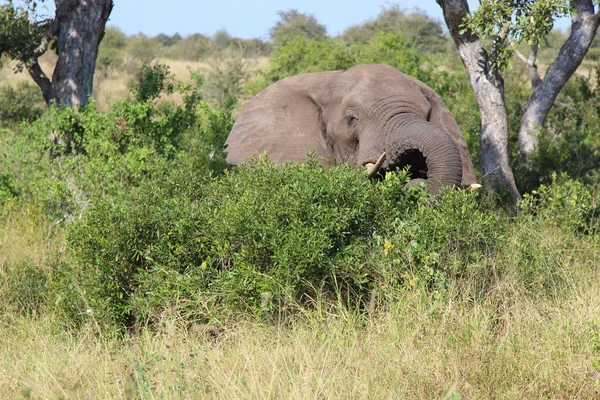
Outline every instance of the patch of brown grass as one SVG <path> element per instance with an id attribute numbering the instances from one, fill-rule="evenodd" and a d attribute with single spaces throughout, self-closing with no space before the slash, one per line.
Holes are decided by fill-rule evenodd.
<path id="1" fill-rule="evenodd" d="M 107 71 L 97 69 L 94 78 L 93 98 L 96 102 L 99 109 L 105 111 L 109 109 L 112 102 L 126 97 L 129 92 L 128 87 L 134 76 L 136 69 L 130 70 L 119 70 L 111 69 Z M 171 71 L 179 81 L 187 82 L 189 78 L 189 71 L 194 70 L 199 70 L 203 73 L 207 73 L 216 65 L 214 60 L 193 61 L 165 59 L 157 59 L 155 63 L 165 64 L 169 66 Z M 33 83 L 27 71 L 15 73 L 16 62 L 10 62 L 0 69 L 0 84 L 8 84 L 16 87 L 18 82 L 25 81 Z M 267 57 L 244 60 L 250 74 L 255 74 L 260 70 L 265 69 L 269 62 Z M 51 77 L 53 72 L 56 61 L 56 56 L 51 54 L 43 56 L 40 63 L 47 76 Z"/>
<path id="2" fill-rule="evenodd" d="M 133 338 L 117 342 L 98 335 L 93 327 L 76 334 L 50 335 L 51 316 L 34 319 L 18 318 L 0 325 L 0 397 L 13 398 L 24 392 L 40 398 L 62 396 L 66 398 L 153 398 L 157 397 L 210 398 L 441 398 L 446 391 L 454 391 L 464 398 L 594 398 L 600 394 L 596 381 L 600 375 L 593 367 L 595 349 L 588 322 L 597 318 L 600 307 L 600 289 L 595 285 L 575 293 L 563 302 L 518 300 L 503 311 L 488 303 L 472 304 L 466 301 L 427 305 L 416 291 L 384 311 L 367 319 L 342 308 L 330 313 L 325 307 L 298 317 L 289 324 L 276 326 L 246 321 L 228 326 L 217 338 L 207 333 L 205 327 L 185 330 L 177 319 L 166 317 L 158 329 L 143 331 Z"/>

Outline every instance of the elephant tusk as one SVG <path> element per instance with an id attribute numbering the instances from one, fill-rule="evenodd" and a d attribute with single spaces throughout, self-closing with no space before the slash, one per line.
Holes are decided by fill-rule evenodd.
<path id="1" fill-rule="evenodd" d="M 365 166 L 367 170 L 367 177 L 371 177 L 377 173 L 383 164 L 386 158 L 386 153 L 384 152 L 379 158 L 376 163 L 366 163 Z"/>
<path id="2" fill-rule="evenodd" d="M 472 190 L 476 190 L 481 188 L 483 186 L 481 185 L 476 183 L 472 183 L 474 184 L 469 185 L 469 188 Z"/>

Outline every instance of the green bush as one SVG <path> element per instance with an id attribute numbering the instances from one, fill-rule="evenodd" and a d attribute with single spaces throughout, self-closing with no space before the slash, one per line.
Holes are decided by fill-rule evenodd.
<path id="1" fill-rule="evenodd" d="M 88 215 L 72 226 L 69 241 L 83 269 L 84 287 L 97 317 L 107 323 L 130 324 L 154 318 L 165 308 L 174 306 L 189 316 L 206 317 L 207 307 L 224 307 L 228 310 L 249 310 L 255 313 L 276 313 L 314 297 L 317 292 L 334 293 L 342 285 L 355 294 L 354 301 L 361 302 L 374 287 L 397 289 L 422 284 L 441 292 L 447 279 L 464 276 L 469 265 L 494 252 L 503 242 L 504 228 L 496 213 L 476 200 L 476 192 L 447 189 L 440 200 L 431 197 L 419 188 L 405 189 L 406 175 L 389 173 L 383 181 L 371 182 L 362 172 L 339 166 L 325 169 L 315 162 L 296 165 L 275 166 L 262 159 L 215 179 L 202 178 L 185 171 L 176 171 L 165 182 L 149 184 L 129 198 L 97 202 Z"/>
<path id="2" fill-rule="evenodd" d="M 36 85 L 25 82 L 19 82 L 16 87 L 6 85 L 0 86 L 0 126 L 18 123 L 25 121 L 31 122 L 40 116 L 44 110 L 45 106 L 41 91 Z"/>
<path id="3" fill-rule="evenodd" d="M 530 193 L 524 195 L 524 200 L 521 205 L 522 209 L 529 214 L 538 216 L 553 227 L 566 227 L 584 232 L 596 231 L 598 227 L 598 214 L 600 210 L 594 202 L 594 193 L 582 183 L 572 179 L 565 173 L 559 174 L 553 173 L 551 183 L 541 185 Z"/>
<path id="4" fill-rule="evenodd" d="M 3 138 L 7 143 L 0 151 L 2 160 L 0 188 L 2 202 L 17 195 L 24 201 L 33 201 L 52 218 L 59 219 L 79 214 L 98 197 L 118 196 L 136 188 L 145 181 L 158 179 L 175 165 L 186 165 L 200 174 L 218 173 L 225 168 L 223 144 L 233 122 L 231 113 L 235 100 L 228 101 L 223 109 L 216 109 L 202 99 L 202 77 L 194 71 L 190 83 L 183 84 L 172 79 L 167 69 L 161 66 L 145 67 L 144 82 L 132 88 L 131 98 L 116 102 L 108 113 L 100 113 L 92 103 L 77 110 L 52 107 L 34 123 L 23 127 L 23 133 L 7 131 Z M 179 95 L 181 102 L 163 101 L 163 96 L 171 93 Z"/>
<path id="5" fill-rule="evenodd" d="M 135 317 L 146 317 L 159 311 L 154 304 L 164 306 L 171 301 L 188 307 L 188 312 L 193 313 L 202 297 L 216 293 L 219 302 L 238 309 L 264 310 L 261 298 L 264 293 L 270 293 L 273 302 L 267 306 L 272 310 L 275 304 L 289 303 L 312 290 L 333 275 L 340 275 L 359 290 L 368 287 L 368 269 L 360 266 L 369 253 L 368 239 L 379 225 L 392 220 L 394 214 L 382 215 L 377 211 L 382 204 L 399 201 L 414 202 L 414 195 L 397 200 L 404 191 L 400 182 L 387 181 L 373 186 L 363 175 L 344 167 L 326 170 L 314 163 L 276 167 L 263 160 L 225 175 L 222 179 L 205 181 L 188 177 L 171 185 L 149 186 L 137 196 L 119 203 L 106 201 L 96 204 L 88 216 L 73 226 L 69 240 L 83 265 L 90 266 L 88 286 L 91 300 L 102 299 L 102 303 L 94 303 L 99 313 L 124 324 Z"/>
<path id="6" fill-rule="evenodd" d="M 104 323 L 128 326 L 154 320 L 164 309 L 177 310 L 190 318 L 207 318 L 220 311 L 247 311 L 264 316 L 275 315 L 303 304 L 318 294 L 352 293 L 348 301 L 363 303 L 374 289 L 383 296 L 396 296 L 404 290 L 420 287 L 435 297 L 443 296 L 449 284 L 468 282 L 474 286 L 472 296 L 484 296 L 504 276 L 515 276 L 515 294 L 555 294 L 568 275 L 571 259 L 545 240 L 558 232 L 565 232 L 565 244 L 574 238 L 572 227 L 590 219 L 590 208 L 573 208 L 573 202 L 590 200 L 583 185 L 567 190 L 566 182 L 553 184 L 542 196 L 543 202 L 527 201 L 519 218 L 511 218 L 495 208 L 493 200 L 469 190 L 445 189 L 440 198 L 433 198 L 419 188 L 405 189 L 406 175 L 389 173 L 383 181 L 374 182 L 346 166 L 324 168 L 315 162 L 305 164 L 276 166 L 261 159 L 216 178 L 201 177 L 183 168 L 173 171 L 165 181 L 149 183 L 128 197 L 98 201 L 84 218 L 75 222 L 70 229 L 69 242 L 77 257 L 83 287 L 95 316 Z"/>
<path id="7" fill-rule="evenodd" d="M 553 181 L 553 174 L 565 172 L 574 179 L 580 179 L 588 183 L 597 183 L 599 178 L 598 171 L 600 167 L 600 137 L 597 130 L 600 125 L 600 91 L 591 80 L 580 77 L 574 77 L 565 86 L 547 117 L 545 125 L 539 136 L 540 144 L 528 163 L 522 163 L 517 154 L 513 154 L 513 162 L 516 181 L 522 192 L 530 192 L 537 189 L 540 184 L 548 184 Z M 518 107 L 521 114 L 527 100 L 523 98 Z M 513 139 L 516 143 L 517 127 L 513 131 Z"/>
<path id="8" fill-rule="evenodd" d="M 18 193 L 15 187 L 14 177 L 12 175 L 9 171 L 0 171 L 0 206 L 1 206 L 10 199 L 18 196 Z"/>
<path id="9" fill-rule="evenodd" d="M 204 85 L 204 92 L 207 98 L 216 104 L 217 108 L 224 108 L 229 99 L 241 97 L 243 91 L 243 87 L 249 76 L 246 63 L 242 56 L 241 52 L 230 54 L 227 56 L 218 55 L 211 60 L 211 69 L 206 76 L 206 81 Z"/>
<path id="10" fill-rule="evenodd" d="M 7 265 L 0 269 L 0 303 L 3 305 L 1 309 L 0 314 L 13 312 L 18 314 L 27 315 L 31 315 L 39 312 L 45 309 L 47 305 L 48 295 L 48 276 L 39 267 L 35 265 L 29 260 L 25 260 L 17 265 Z"/>

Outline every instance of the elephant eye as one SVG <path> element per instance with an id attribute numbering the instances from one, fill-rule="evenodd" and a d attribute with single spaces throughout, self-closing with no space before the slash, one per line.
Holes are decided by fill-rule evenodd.
<path id="1" fill-rule="evenodd" d="M 351 114 L 347 115 L 346 114 L 345 118 L 348 124 L 348 125 L 353 126 L 358 120 L 358 119 L 355 115 Z"/>

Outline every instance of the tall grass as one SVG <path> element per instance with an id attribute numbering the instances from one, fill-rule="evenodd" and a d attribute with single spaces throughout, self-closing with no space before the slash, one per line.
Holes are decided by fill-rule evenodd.
<path id="1" fill-rule="evenodd" d="M 465 398 L 596 398 L 600 393 L 597 383 L 600 373 L 595 367 L 599 343 L 593 341 L 592 324 L 600 308 L 600 289 L 589 283 L 600 278 L 596 273 L 560 301 L 520 299 L 511 302 L 510 307 L 500 307 L 492 301 L 473 302 L 459 294 L 453 302 L 423 302 L 423 294 L 417 290 L 405 294 L 404 298 L 369 316 L 336 304 L 322 304 L 285 324 L 269 325 L 260 322 L 242 321 L 227 325 L 221 333 L 210 334 L 205 325 L 186 328 L 175 318 L 166 316 L 160 326 L 119 342 L 97 335 L 93 328 L 56 335 L 47 334 L 52 324 L 48 316 L 36 319 L 19 318 L 9 322 L 3 321 L 0 327 L 0 397 L 9 399 L 25 394 L 38 398 L 336 398 L 456 398 L 456 393 Z"/>

